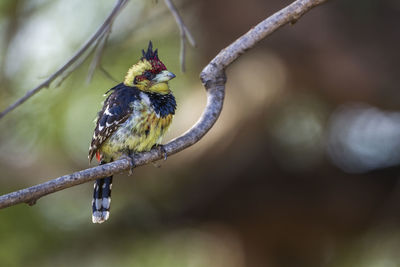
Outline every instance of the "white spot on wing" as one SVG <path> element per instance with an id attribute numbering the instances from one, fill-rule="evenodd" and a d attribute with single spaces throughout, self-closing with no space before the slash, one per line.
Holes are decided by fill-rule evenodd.
<path id="1" fill-rule="evenodd" d="M 113 115 L 109 110 L 109 106 L 107 106 L 107 108 L 105 110 L 104 114 L 109 115 Z"/>

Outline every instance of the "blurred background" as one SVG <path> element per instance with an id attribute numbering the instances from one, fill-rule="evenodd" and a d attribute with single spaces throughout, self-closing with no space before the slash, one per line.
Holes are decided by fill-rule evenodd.
<path id="1" fill-rule="evenodd" d="M 91 224 L 92 183 L 74 187 L 42 198 L 32 207 L 21 204 L 0 211 L 0 261 L 2 266 L 199 266 L 341 267 L 354 266 L 392 267 L 400 265 L 400 95 L 399 84 L 400 2 L 396 0 L 333 0 L 308 13 L 292 26 L 286 26 L 258 44 L 229 67 L 224 110 L 215 126 L 200 142 L 163 162 L 135 169 L 133 176 L 118 175 L 114 178 L 113 197 L 110 220 L 101 225 Z M 165 142 L 182 134 L 198 119 L 205 105 L 205 92 L 198 78 L 201 70 L 218 52 L 259 22 L 291 2 L 286 0 L 211 1 L 175 0 L 179 10 L 198 43 L 198 48 L 187 48 L 187 72 L 181 73 L 179 63 L 179 31 L 163 1 L 131 0 L 115 22 L 102 59 L 102 66 L 120 82 L 129 67 L 139 59 L 141 51 L 151 39 L 163 62 L 178 77 L 170 82 L 178 103 L 178 110 Z M 116 83 L 97 69 L 91 82 L 86 83 L 90 57 L 59 86 L 50 86 L 0 120 L 0 193 L 4 194 L 86 168 L 88 148 L 94 127 L 94 120 L 104 98 L 103 94 Z M 0 1 L 0 106 L 2 110 L 41 82 L 71 57 L 98 27 L 114 6 L 114 1 L 46 0 Z"/>

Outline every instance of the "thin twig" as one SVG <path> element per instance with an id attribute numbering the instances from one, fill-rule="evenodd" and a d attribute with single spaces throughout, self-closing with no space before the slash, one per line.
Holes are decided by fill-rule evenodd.
<path id="1" fill-rule="evenodd" d="M 119 81 L 115 78 L 101 65 L 98 66 L 100 67 L 98 67 L 101 72 L 109 79 L 117 83 L 120 83 L 120 81 Z"/>
<path id="2" fill-rule="evenodd" d="M 112 27 L 111 23 L 107 29 L 106 29 L 104 34 L 101 39 L 98 39 L 96 46 L 95 54 L 94 54 L 92 62 L 89 68 L 87 79 L 87 83 L 90 83 L 93 77 L 94 73 L 96 69 L 101 63 L 101 58 L 106 44 L 109 36 L 111 32 L 111 27 Z"/>
<path id="3" fill-rule="evenodd" d="M 199 141 L 211 128 L 218 118 L 222 110 L 225 91 L 225 85 L 226 81 L 225 70 L 231 63 L 261 40 L 283 26 L 291 22 L 299 19 L 302 15 L 316 6 L 328 0 L 297 0 L 290 5 L 274 14 L 257 25 L 226 48 L 221 51 L 203 70 L 200 75 L 202 83 L 205 87 L 207 94 L 207 103 L 202 115 L 195 125 L 189 130 L 181 136 L 164 145 L 164 150 L 167 155 L 171 155 L 183 150 Z M 131 166 L 131 161 L 126 159 L 122 159 L 103 165 L 60 177 L 53 180 L 11 193 L 0 196 L 0 208 L 8 207 L 20 203 L 33 203 L 41 197 L 76 185 L 129 170 L 133 167 L 140 166 L 164 158 L 164 152 L 156 148 L 150 151 L 134 155 L 134 160 L 135 166 Z"/>
<path id="4" fill-rule="evenodd" d="M 86 54 L 81 56 L 72 64 L 61 74 L 55 79 L 54 89 L 55 88 L 57 88 L 62 85 L 62 84 L 78 67 L 83 64 L 90 54 L 90 52 L 86 50 Z"/>
<path id="5" fill-rule="evenodd" d="M 186 69 L 185 64 L 186 47 L 185 43 L 185 39 L 181 34 L 180 43 L 180 59 L 181 71 L 184 72 L 185 72 Z"/>
<path id="6" fill-rule="evenodd" d="M 164 0 L 165 3 L 174 17 L 180 31 L 180 42 L 181 46 L 180 51 L 180 60 L 181 68 L 182 72 L 185 72 L 185 52 L 186 54 L 185 40 L 189 40 L 187 41 L 194 47 L 196 47 L 196 43 L 192 35 L 188 29 L 185 25 L 178 11 L 175 6 L 172 2 L 171 0 Z"/>
<path id="7" fill-rule="evenodd" d="M 198 46 L 197 45 L 194 39 L 194 38 L 188 29 L 185 24 L 182 24 L 185 34 L 186 37 L 190 44 L 194 47 Z"/>
<path id="8" fill-rule="evenodd" d="M 109 15 L 103 23 L 98 29 L 86 42 L 71 58 L 54 73 L 43 82 L 36 87 L 27 92 L 23 97 L 19 99 L 0 113 L 0 119 L 2 118 L 11 111 L 23 103 L 42 89 L 50 86 L 50 84 L 67 70 L 94 44 L 96 40 L 104 35 L 107 28 L 112 23 L 119 13 L 129 0 L 118 0 L 115 5 L 115 6 Z"/>

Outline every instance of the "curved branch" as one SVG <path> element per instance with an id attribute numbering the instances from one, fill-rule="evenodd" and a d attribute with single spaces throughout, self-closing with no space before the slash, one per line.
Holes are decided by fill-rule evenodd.
<path id="1" fill-rule="evenodd" d="M 30 90 L 22 97 L 8 107 L 0 113 L 0 119 L 2 118 L 11 111 L 22 104 L 31 97 L 40 91 L 41 89 L 49 87 L 52 82 L 60 76 L 64 74 L 68 70 L 69 70 L 74 63 L 83 56 L 83 55 L 97 40 L 102 38 L 107 33 L 113 22 L 119 13 L 128 1 L 129 0 L 118 0 L 115 5 L 115 6 L 109 15 L 103 23 L 98 29 L 74 55 L 62 66 L 54 73 L 43 82 L 36 87 Z M 82 59 L 73 69 L 79 66 L 83 61 Z M 65 77 L 60 81 L 62 81 L 67 77 Z M 66 74 L 68 76 L 70 72 Z M 60 86 L 60 83 L 56 84 Z"/>
<path id="2" fill-rule="evenodd" d="M 203 70 L 200 75 L 201 80 L 207 91 L 207 103 L 204 112 L 198 121 L 194 126 L 181 136 L 164 145 L 165 152 L 169 155 L 174 154 L 194 144 L 202 138 L 211 128 L 219 117 L 222 109 L 225 92 L 225 85 L 226 81 L 225 70 L 231 63 L 261 40 L 289 22 L 295 22 L 305 13 L 314 7 L 321 4 L 327 0 L 297 0 L 290 5 L 274 14 L 257 25 L 226 48 L 221 51 Z M 131 161 L 127 159 L 121 159 L 107 164 L 66 175 L 44 183 L 40 184 L 8 194 L 0 196 L 0 208 L 8 207 L 20 203 L 24 203 L 34 204 L 37 199 L 48 194 L 67 188 L 90 181 L 126 171 L 133 167 L 140 166 L 156 160 L 164 158 L 163 151 L 156 148 L 150 151 L 134 155 L 134 160 L 135 166 L 131 166 Z"/>

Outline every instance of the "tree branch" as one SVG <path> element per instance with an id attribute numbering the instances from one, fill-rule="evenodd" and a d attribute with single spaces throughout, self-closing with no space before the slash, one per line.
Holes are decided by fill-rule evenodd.
<path id="1" fill-rule="evenodd" d="M 74 63 L 76 63 L 78 59 L 80 59 L 87 50 L 92 47 L 95 42 L 99 39 L 101 40 L 103 36 L 107 33 L 116 17 L 126 4 L 130 0 L 118 0 L 115 5 L 115 6 L 109 15 L 103 23 L 93 35 L 71 58 L 54 73 L 43 82 L 36 87 L 27 92 L 24 96 L 19 99 L 0 113 L 0 119 L 30 98 L 41 90 L 41 89 L 49 87 L 52 82 L 72 67 Z M 84 60 L 80 60 L 73 69 L 79 66 Z M 60 80 L 63 81 L 71 72 L 67 72 L 67 75 Z M 60 86 L 60 83 L 56 84 Z"/>
<path id="2" fill-rule="evenodd" d="M 202 138 L 211 128 L 219 117 L 222 109 L 225 92 L 225 86 L 226 80 L 225 69 L 235 60 L 258 42 L 278 29 L 288 23 L 297 21 L 302 15 L 314 7 L 323 3 L 328 0 L 297 0 L 290 5 L 274 14 L 257 25 L 226 48 L 221 51 L 203 70 L 200 75 L 201 80 L 207 92 L 207 103 L 204 112 L 198 121 L 194 126 L 181 136 L 164 145 L 165 152 L 169 155 L 174 154 L 194 144 Z M 8 207 L 20 203 L 24 203 L 34 204 L 36 200 L 43 196 L 80 184 L 90 181 L 126 171 L 133 167 L 140 166 L 156 160 L 160 160 L 164 157 L 163 152 L 159 149 L 155 148 L 150 151 L 134 155 L 134 160 L 135 166 L 131 166 L 131 161 L 127 159 L 121 159 L 107 164 L 77 172 L 57 178 L 53 180 L 8 194 L 0 196 L 0 208 Z"/>

